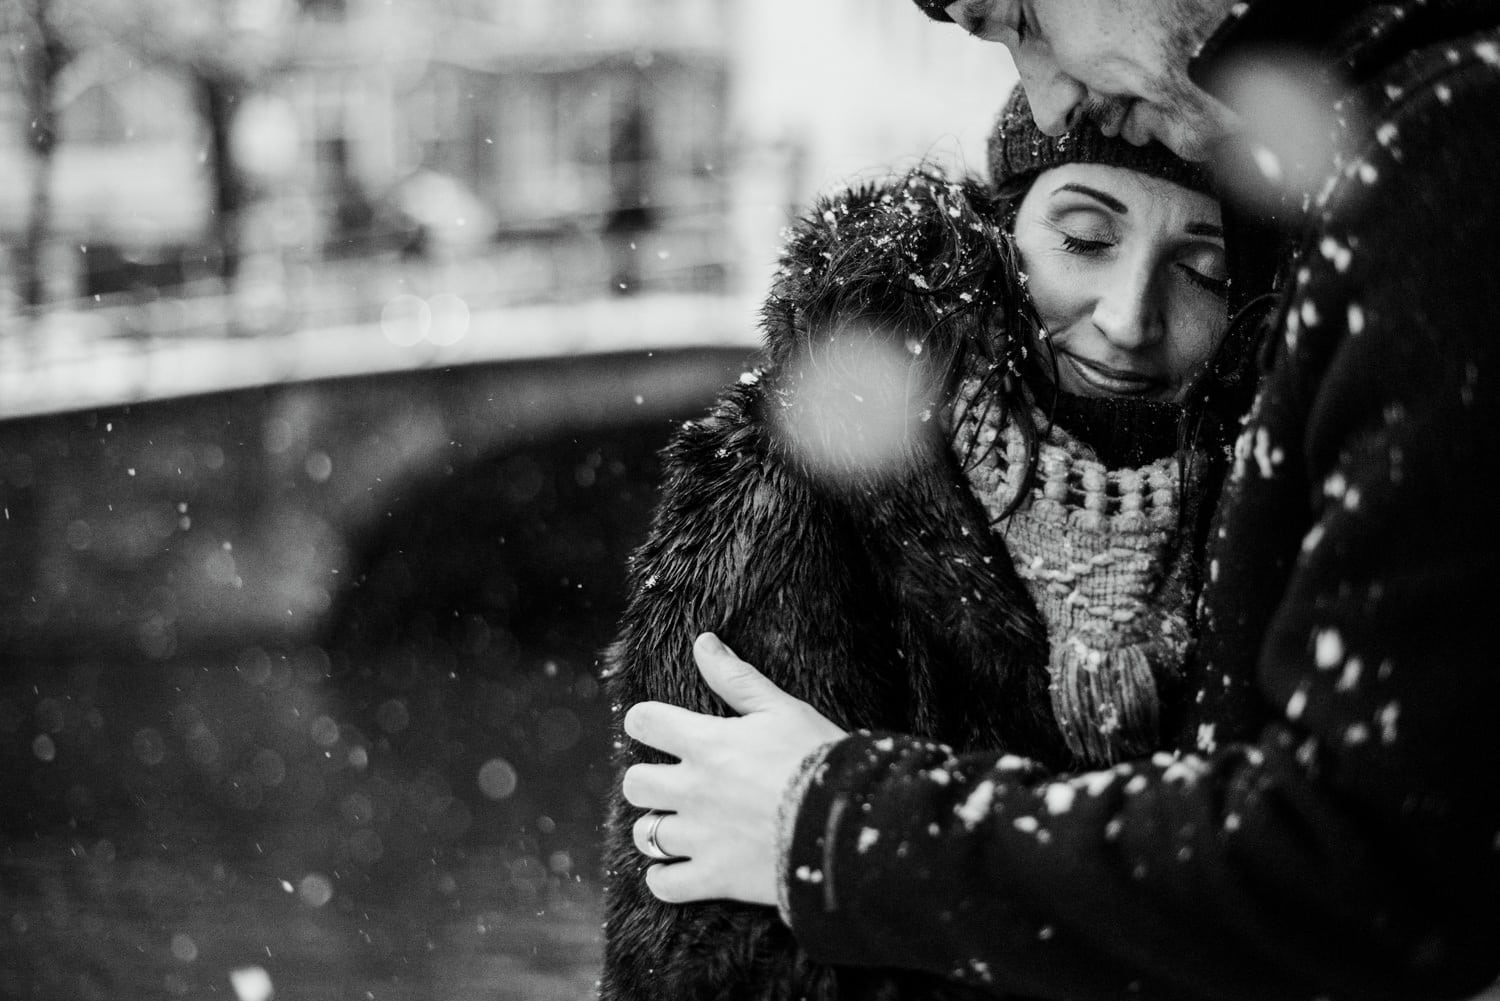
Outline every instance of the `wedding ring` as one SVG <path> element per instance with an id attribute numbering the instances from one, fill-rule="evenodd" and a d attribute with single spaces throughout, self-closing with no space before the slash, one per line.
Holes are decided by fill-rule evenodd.
<path id="1" fill-rule="evenodd" d="M 659 829 L 663 819 L 669 814 L 654 810 L 651 823 L 647 830 L 645 854 L 649 857 L 661 861 L 668 861 L 676 857 L 664 850 L 658 839 Z"/>

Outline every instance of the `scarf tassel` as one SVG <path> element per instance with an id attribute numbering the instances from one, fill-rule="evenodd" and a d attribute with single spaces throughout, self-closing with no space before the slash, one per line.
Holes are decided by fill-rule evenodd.
<path id="1" fill-rule="evenodd" d="M 1098 648 L 1076 635 L 1066 638 L 1054 637 L 1050 667 L 1051 679 L 1049 687 L 1053 709 L 1070 750 L 1082 761 L 1092 764 L 1110 764 L 1146 753 L 1158 745 L 1159 700 L 1149 643 L 1137 642 Z"/>

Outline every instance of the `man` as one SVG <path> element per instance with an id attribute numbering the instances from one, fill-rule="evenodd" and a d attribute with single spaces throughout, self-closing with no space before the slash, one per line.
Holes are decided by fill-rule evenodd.
<path id="1" fill-rule="evenodd" d="M 1339 130 L 1316 190 L 1291 193 L 1282 231 L 1288 244 L 1260 394 L 1245 423 L 1209 553 L 1193 704 L 1175 751 L 1096 773 L 1054 776 L 1021 759 L 962 754 L 902 735 L 849 735 L 772 686 L 709 635 L 694 650 L 705 679 L 741 717 L 721 719 L 645 702 L 626 715 L 627 733 L 680 759 L 680 764 L 636 766 L 625 775 L 625 796 L 650 813 L 635 828 L 642 852 L 688 859 L 651 867 L 646 880 L 661 899 L 778 902 L 799 943 L 819 962 L 933 971 L 1007 992 L 1054 998 L 1410 998 L 1471 996 L 1500 971 L 1500 749 L 1492 721 L 1500 707 L 1500 658 L 1490 637 L 1500 539 L 1492 496 L 1499 461 L 1500 201 L 1500 8 L 1491 0 L 1301 3 L 1267 0 L 966 0 L 928 11 L 1011 48 L 1040 126 L 1058 130 L 1085 114 L 1134 142 L 1156 137 L 1187 156 L 1218 152 L 1250 113 L 1217 88 L 1270 54 L 1315 68 Z"/>

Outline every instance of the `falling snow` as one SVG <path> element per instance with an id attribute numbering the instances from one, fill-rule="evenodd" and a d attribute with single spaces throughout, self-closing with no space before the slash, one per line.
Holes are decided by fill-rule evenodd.
<path id="1" fill-rule="evenodd" d="M 1338 630 L 1329 628 L 1318 631 L 1314 638 L 1315 661 L 1318 668 L 1327 670 L 1339 666 L 1345 659 L 1345 649 L 1343 639 Z"/>
<path id="2" fill-rule="evenodd" d="M 983 780 L 976 785 L 964 802 L 955 807 L 954 813 L 967 829 L 973 829 L 985 820 L 989 815 L 996 790 L 995 783 L 990 780 Z"/>

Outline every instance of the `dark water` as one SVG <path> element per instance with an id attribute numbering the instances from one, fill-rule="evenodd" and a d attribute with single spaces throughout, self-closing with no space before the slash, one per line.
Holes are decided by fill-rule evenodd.
<path id="1" fill-rule="evenodd" d="M 266 979 L 285 998 L 570 999 L 590 996 L 600 962 L 598 840 L 610 740 L 596 662 L 620 609 L 624 557 L 641 537 L 655 492 L 657 448 L 737 370 L 739 357 L 723 354 L 482 372 L 281 389 L 0 426 L 0 556 L 6 566 L 0 622 L 0 818 L 0 998 L 255 997 Z"/>

